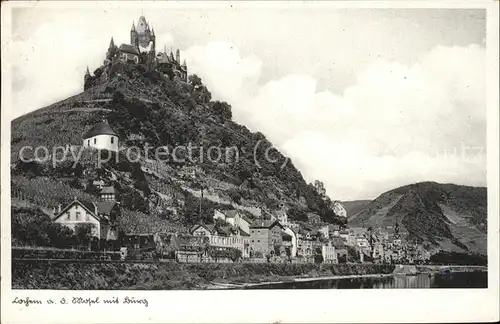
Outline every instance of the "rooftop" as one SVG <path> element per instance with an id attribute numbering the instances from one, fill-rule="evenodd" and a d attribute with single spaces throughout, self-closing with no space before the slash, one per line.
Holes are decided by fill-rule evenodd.
<path id="1" fill-rule="evenodd" d="M 102 122 L 96 125 L 84 134 L 83 137 L 85 139 L 93 137 L 99 135 L 109 135 L 118 136 L 108 123 L 104 122 Z"/>
<path id="2" fill-rule="evenodd" d="M 139 55 L 139 53 L 137 49 L 133 46 L 128 44 L 121 44 L 119 48 L 119 51 L 127 53 L 136 54 L 134 55 Z"/>
<path id="3" fill-rule="evenodd" d="M 249 226 L 252 228 L 270 228 L 277 224 L 280 226 L 278 221 L 276 220 L 256 220 Z"/>
<path id="4" fill-rule="evenodd" d="M 101 191 L 100 190 L 100 194 L 115 194 L 115 188 L 112 186 L 106 186 L 108 187 L 103 187 Z"/>

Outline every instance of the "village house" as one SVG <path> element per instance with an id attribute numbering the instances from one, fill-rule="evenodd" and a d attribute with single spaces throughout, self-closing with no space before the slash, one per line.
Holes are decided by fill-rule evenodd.
<path id="1" fill-rule="evenodd" d="M 288 227 L 284 227 L 283 238 L 283 243 L 286 247 L 290 249 L 290 256 L 291 258 L 295 258 L 297 254 L 297 247 L 298 249 L 297 242 L 297 232 L 292 229 Z"/>
<path id="2" fill-rule="evenodd" d="M 205 236 L 210 237 L 216 234 L 215 230 L 215 226 L 213 224 L 209 224 L 200 223 L 193 225 L 190 230 L 190 234 L 194 236 Z"/>
<path id="3" fill-rule="evenodd" d="M 372 253 L 372 256 L 375 262 L 379 263 L 380 262 L 384 262 L 385 258 L 384 248 L 383 243 L 379 240 L 375 242 Z"/>
<path id="4" fill-rule="evenodd" d="M 272 212 L 271 217 L 272 220 L 278 220 L 280 224 L 284 226 L 288 226 L 289 225 L 288 216 L 285 209 L 283 207 L 282 209 L 276 210 Z"/>
<path id="5" fill-rule="evenodd" d="M 194 236 L 205 236 L 209 238 L 209 244 L 210 246 L 235 248 L 241 251 L 243 258 L 248 258 L 250 250 L 250 238 L 248 234 L 244 235 L 240 235 L 239 233 L 233 233 L 230 227 L 226 227 L 218 228 L 212 224 L 208 224 L 200 223 L 194 225 L 190 230 L 190 234 Z"/>
<path id="6" fill-rule="evenodd" d="M 361 249 L 369 249 L 370 247 L 369 241 L 364 235 L 360 235 L 356 237 L 356 246 Z"/>
<path id="7" fill-rule="evenodd" d="M 335 247 L 331 242 L 329 242 L 327 243 L 322 245 L 322 250 L 323 262 L 326 263 L 338 263 L 337 255 Z"/>
<path id="8" fill-rule="evenodd" d="M 118 152 L 119 148 L 119 140 L 118 136 L 114 131 L 109 125 L 108 123 L 104 121 L 98 124 L 93 127 L 83 135 L 83 146 L 100 150 L 106 150 L 111 151 Z"/>
<path id="9" fill-rule="evenodd" d="M 215 223 L 216 219 L 220 219 L 233 226 L 237 228 L 241 231 L 243 235 L 247 236 L 250 232 L 250 225 L 248 220 L 241 213 L 236 210 L 221 210 L 215 209 L 213 218 Z"/>
<path id="10" fill-rule="evenodd" d="M 115 241 L 118 239 L 117 226 L 117 221 L 120 216 L 120 209 L 118 204 L 113 201 L 107 201 L 91 202 L 75 199 L 54 217 L 53 221 L 76 231 L 78 227 L 86 224 L 90 225 L 91 230 L 90 235 L 102 241 Z M 114 243 L 112 242 L 105 243 L 108 247 Z"/>
<path id="11" fill-rule="evenodd" d="M 260 251 L 265 255 L 269 254 L 274 251 L 275 246 L 282 245 L 282 232 L 284 229 L 282 225 L 276 220 L 255 220 L 250 226 L 250 244 L 251 250 L 256 251 Z"/>
<path id="12" fill-rule="evenodd" d="M 318 228 L 317 232 L 321 234 L 323 237 L 328 239 L 329 237 L 329 226 L 327 225 L 325 225 Z"/>

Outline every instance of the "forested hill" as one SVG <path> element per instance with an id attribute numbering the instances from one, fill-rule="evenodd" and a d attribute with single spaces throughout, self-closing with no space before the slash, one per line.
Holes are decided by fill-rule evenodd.
<path id="1" fill-rule="evenodd" d="M 480 253 L 487 255 L 487 189 L 483 187 L 474 187 L 449 184 L 441 184 L 434 182 L 422 182 L 397 188 L 382 194 L 357 213 L 349 217 L 349 224 L 353 226 L 377 227 L 382 226 L 393 226 L 398 223 L 402 230 L 407 231 L 411 239 L 427 243 L 433 247 L 447 251 Z"/>
<path id="2" fill-rule="evenodd" d="M 306 224 L 310 215 L 317 214 L 324 223 L 339 223 L 343 221 L 332 212 L 330 198 L 315 186 L 307 183 L 291 161 L 276 149 L 270 150 L 271 163 L 264 158 L 264 151 L 272 145 L 263 134 L 254 132 L 232 121 L 231 106 L 227 103 L 212 100 L 210 92 L 196 75 L 189 76 L 189 82 L 172 80 L 152 66 L 112 62 L 95 70 L 84 92 L 18 118 L 12 122 L 12 188 L 16 195 L 46 209 L 67 203 L 75 197 L 92 200 L 96 197 L 89 184 L 96 178 L 102 178 L 116 186 L 124 214 L 120 226 L 128 232 L 149 232 L 186 227 L 200 220 L 211 222 L 214 208 L 238 208 L 250 218 L 267 218 L 272 211 L 285 206 L 291 219 Z M 100 169 L 95 168 L 94 152 L 85 152 L 73 169 L 71 159 L 52 168 L 52 161 L 25 163 L 19 160 L 19 151 L 24 146 L 45 146 L 51 151 L 54 146 L 82 145 L 82 135 L 104 118 L 117 133 L 124 150 L 118 154 L 119 162 L 109 162 Z M 126 148 L 140 147 L 142 157 L 146 146 L 155 148 L 161 146 L 176 147 L 190 145 L 203 147 L 203 159 L 179 162 L 184 156 L 177 155 L 177 162 L 172 157 L 163 162 L 139 160 L 133 163 L 125 158 Z M 209 147 L 218 147 L 224 157 L 214 162 L 206 157 Z M 199 214 L 199 197 L 203 187 L 202 214 Z M 200 156 L 198 149 L 193 156 Z"/>

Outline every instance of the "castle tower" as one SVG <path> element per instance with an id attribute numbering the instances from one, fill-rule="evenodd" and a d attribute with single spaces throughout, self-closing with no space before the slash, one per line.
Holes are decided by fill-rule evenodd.
<path id="1" fill-rule="evenodd" d="M 154 32 L 152 33 L 150 29 L 149 25 L 144 16 L 141 16 L 139 19 L 136 30 L 137 40 L 137 44 L 136 48 L 140 51 L 138 52 L 143 52 L 155 55 L 155 37 Z M 136 44 L 131 44 L 134 45 Z"/>
<path id="2" fill-rule="evenodd" d="M 106 56 L 106 59 L 110 61 L 111 61 L 114 56 L 115 55 L 117 51 L 117 47 L 115 46 L 113 37 L 112 36 L 110 42 Z"/>
<path id="3" fill-rule="evenodd" d="M 130 32 L 130 45 L 134 46 L 134 47 L 138 48 L 138 37 L 137 32 L 135 26 L 135 24 L 134 21 Z"/>
<path id="4" fill-rule="evenodd" d="M 178 48 L 176 51 L 176 62 L 180 64 L 181 60 L 180 62 L 180 52 Z"/>
<path id="5" fill-rule="evenodd" d="M 92 79 L 92 77 L 89 71 L 89 69 L 87 65 L 85 76 L 84 74 L 84 91 L 91 87 Z"/>
<path id="6" fill-rule="evenodd" d="M 155 51 L 155 47 L 156 39 L 154 31 L 154 28 L 151 29 L 151 34 L 150 38 L 152 43 L 152 52 L 154 55 Z"/>

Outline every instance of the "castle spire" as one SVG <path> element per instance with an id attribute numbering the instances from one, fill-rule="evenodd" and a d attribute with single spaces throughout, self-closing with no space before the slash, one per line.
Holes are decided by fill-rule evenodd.
<path id="1" fill-rule="evenodd" d="M 90 76 L 90 74 L 88 66 L 86 68 L 86 73 L 85 74 L 86 76 Z"/>
<path id="2" fill-rule="evenodd" d="M 184 67 L 188 66 L 187 65 L 185 60 L 184 58 L 182 65 Z"/>
<path id="3" fill-rule="evenodd" d="M 178 48 L 176 51 L 176 60 L 179 64 L 180 62 L 180 52 Z"/>
<path id="4" fill-rule="evenodd" d="M 114 41 L 112 36 L 111 38 L 109 48 L 114 48 L 115 44 L 114 46 Z"/>
<path id="5" fill-rule="evenodd" d="M 135 28 L 135 23 L 133 20 L 133 24 L 131 30 L 133 31 L 137 30 Z"/>
<path id="6" fill-rule="evenodd" d="M 153 35 L 155 35 L 153 26 L 151 29 L 151 35 L 155 36 Z"/>

